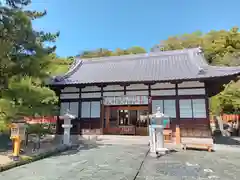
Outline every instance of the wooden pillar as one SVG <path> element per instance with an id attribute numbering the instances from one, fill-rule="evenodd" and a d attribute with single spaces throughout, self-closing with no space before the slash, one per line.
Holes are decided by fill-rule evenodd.
<path id="1" fill-rule="evenodd" d="M 78 119 L 79 117 L 78 121 L 79 120 L 77 124 L 77 130 L 78 134 L 82 135 L 82 128 L 81 125 L 82 127 L 82 123 L 81 119 L 82 115 L 81 116 L 82 112 L 82 106 L 81 95 L 81 91 L 82 91 L 81 87 L 77 87 L 79 88 L 79 94 L 78 109 Z"/>
<path id="2" fill-rule="evenodd" d="M 105 123 L 106 127 L 107 131 L 109 127 L 109 125 L 110 111 L 110 108 L 108 107 L 106 107 L 106 125 Z"/>
<path id="3" fill-rule="evenodd" d="M 176 125 L 175 139 L 176 143 L 177 144 L 181 144 L 181 136 L 180 129 L 179 125 Z"/>
<path id="4" fill-rule="evenodd" d="M 152 113 L 152 103 L 151 90 L 151 86 L 150 84 L 148 88 L 149 94 L 148 107 L 148 117 L 149 117 L 149 115 L 153 114 Z M 150 124 L 150 120 L 151 122 L 150 118 L 148 118 L 147 122 L 147 129 L 146 127 L 147 131 L 146 129 L 147 134 L 145 135 L 149 135 L 149 128 L 148 128 Z"/>
<path id="5" fill-rule="evenodd" d="M 77 133 L 78 135 L 82 135 L 81 126 L 80 122 L 78 120 L 77 125 Z"/>
<path id="6" fill-rule="evenodd" d="M 208 93 L 206 91 L 205 101 L 206 115 L 206 117 L 208 122 L 207 126 L 208 125 L 209 130 L 211 130 L 210 123 L 210 118 L 211 120 L 210 116 L 210 112 L 209 101 Z"/>
<path id="7" fill-rule="evenodd" d="M 56 125 L 56 133 L 57 135 L 62 133 L 60 133 L 60 127 L 61 129 L 60 124 L 60 120 L 59 116 L 57 116 Z"/>
<path id="8" fill-rule="evenodd" d="M 176 144 L 180 144 L 181 143 L 181 139 L 180 126 L 180 106 L 179 102 L 178 89 L 178 85 L 176 82 L 175 86 L 176 94 L 176 125 L 175 138 Z"/>
<path id="9" fill-rule="evenodd" d="M 62 134 L 62 129 L 60 121 L 60 117 L 59 117 L 61 109 L 61 101 L 60 97 L 61 93 L 61 89 L 54 89 L 56 94 L 58 98 L 58 103 L 59 111 L 58 115 L 59 114 L 57 117 L 56 124 L 56 134 Z"/>
<path id="10" fill-rule="evenodd" d="M 101 111 L 100 124 L 101 134 L 104 134 L 104 122 L 105 114 L 105 110 L 103 102 L 103 99 L 102 102 L 101 107 Z"/>

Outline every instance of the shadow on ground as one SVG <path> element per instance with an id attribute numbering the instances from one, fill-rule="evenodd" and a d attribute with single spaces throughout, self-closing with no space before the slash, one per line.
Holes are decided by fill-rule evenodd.
<path id="1" fill-rule="evenodd" d="M 214 139 L 214 143 L 216 144 L 231 145 L 236 146 L 240 146 L 240 140 L 239 136 L 238 139 L 236 139 L 233 137 L 219 136 L 215 136 Z"/>
<path id="2" fill-rule="evenodd" d="M 215 131 L 213 134 L 213 139 L 215 144 L 227 145 L 236 146 L 240 146 L 240 137 L 228 136 L 223 136 L 221 132 L 222 131 Z"/>
<path id="3" fill-rule="evenodd" d="M 100 144 L 99 143 L 92 141 L 94 142 L 90 141 L 80 141 L 75 145 L 73 145 L 71 149 L 62 153 L 54 155 L 55 156 L 73 155 L 79 153 L 79 152 L 93 149 L 97 149 L 104 146 L 107 147 L 105 146 L 110 146 L 112 145 Z"/>
<path id="4" fill-rule="evenodd" d="M 156 158 L 161 158 L 161 157 L 170 155 L 174 153 L 177 153 L 178 151 L 174 149 L 169 149 L 171 150 L 166 151 L 166 153 L 156 153 Z"/>

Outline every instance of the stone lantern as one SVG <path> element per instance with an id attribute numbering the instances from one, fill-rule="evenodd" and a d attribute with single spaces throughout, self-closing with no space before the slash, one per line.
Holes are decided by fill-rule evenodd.
<path id="1" fill-rule="evenodd" d="M 64 130 L 63 139 L 63 144 L 66 145 L 71 145 L 70 138 L 70 130 L 72 127 L 71 120 L 75 119 L 76 117 L 73 115 L 69 113 L 69 109 L 63 116 L 60 116 L 60 119 L 64 120 L 64 124 L 63 122 L 62 126 Z"/>
<path id="2" fill-rule="evenodd" d="M 150 145 L 150 152 L 158 154 L 158 152 L 166 152 L 167 150 L 168 149 L 164 148 L 164 137 L 163 133 L 164 127 L 164 122 L 167 118 L 169 121 L 169 117 L 160 112 L 160 107 L 158 107 L 156 113 L 151 115 L 150 118 L 151 118 L 151 122 L 149 126 Z"/>
<path id="3" fill-rule="evenodd" d="M 10 139 L 11 138 L 13 142 L 13 160 L 15 161 L 19 160 L 19 156 L 21 147 L 20 148 L 21 144 L 21 141 L 25 140 L 26 126 L 26 124 L 24 120 L 16 120 L 12 121 L 10 128 L 11 126 L 11 135 Z"/>

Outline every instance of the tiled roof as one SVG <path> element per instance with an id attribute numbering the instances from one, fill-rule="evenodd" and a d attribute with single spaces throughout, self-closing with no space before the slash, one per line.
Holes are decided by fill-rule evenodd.
<path id="1" fill-rule="evenodd" d="M 189 49 L 170 51 L 158 52 L 154 52 L 147 54 L 128 55 L 97 58 L 89 59 L 77 59 L 73 64 L 68 73 L 63 76 L 55 77 L 51 83 L 55 85 L 72 84 L 106 83 L 131 82 L 149 82 L 154 81 L 159 82 L 163 81 L 186 80 L 207 79 L 215 77 L 221 77 L 235 75 L 240 75 L 240 67 L 220 67 L 208 65 L 200 49 L 198 48 L 192 48 L 194 49 Z"/>

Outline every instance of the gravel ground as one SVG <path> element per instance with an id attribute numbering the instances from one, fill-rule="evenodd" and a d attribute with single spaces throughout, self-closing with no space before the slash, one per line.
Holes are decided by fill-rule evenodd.
<path id="1" fill-rule="evenodd" d="M 212 153 L 200 151 L 181 151 L 172 153 L 158 158 L 153 158 L 148 154 L 146 158 L 145 156 L 148 150 L 147 145 L 99 145 L 97 146 L 89 145 L 75 150 L 70 151 L 26 165 L 0 173 L 0 180 L 53 180 L 118 180 L 152 180 L 156 179 L 161 180 L 178 180 L 185 179 L 189 180 L 196 179 L 213 179 L 230 180 L 239 179 L 240 175 L 240 153 L 234 153 L 214 152 Z"/>

